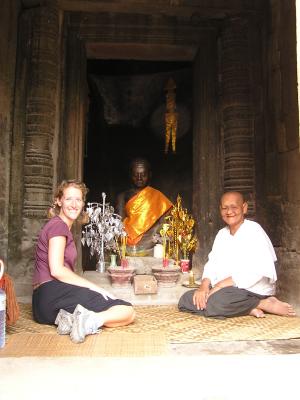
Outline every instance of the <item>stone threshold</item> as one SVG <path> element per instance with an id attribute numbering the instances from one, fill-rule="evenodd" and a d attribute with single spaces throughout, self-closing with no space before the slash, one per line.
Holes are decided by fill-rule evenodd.
<path id="1" fill-rule="evenodd" d="M 188 283 L 189 275 L 185 273 L 181 273 L 179 280 L 175 286 L 171 287 L 160 287 L 158 284 L 158 292 L 155 294 L 140 294 L 136 295 L 134 292 L 133 285 L 129 287 L 121 288 L 112 287 L 111 284 L 110 279 L 107 272 L 101 273 L 94 271 L 85 271 L 82 276 L 102 287 L 117 297 L 130 302 L 134 305 L 177 305 L 179 299 L 183 293 L 190 289 L 182 285 L 184 283 Z"/>
<path id="2" fill-rule="evenodd" d="M 98 285 L 114 295 L 115 296 L 124 300 L 128 301 L 134 305 L 177 305 L 179 299 L 183 293 L 190 289 L 182 285 L 184 283 L 188 283 L 189 277 L 188 273 L 181 273 L 178 281 L 176 285 L 172 287 L 160 287 L 158 284 L 158 290 L 157 294 L 147 294 L 145 295 L 141 294 L 135 295 L 133 285 L 125 288 L 118 288 L 112 287 L 109 276 L 107 272 L 100 273 L 96 271 L 84 271 L 82 274 L 83 277 Z M 17 296 L 18 301 L 22 303 L 31 303 L 31 293 L 21 296 Z M 139 271 L 139 273 L 146 273 L 149 271 Z"/>

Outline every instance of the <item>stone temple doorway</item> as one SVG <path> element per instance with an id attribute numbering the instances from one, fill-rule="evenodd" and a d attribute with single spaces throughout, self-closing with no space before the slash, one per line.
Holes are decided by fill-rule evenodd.
<path id="1" fill-rule="evenodd" d="M 175 42 L 171 25 L 166 26 L 166 35 L 160 44 L 150 43 L 154 31 L 144 31 L 142 36 L 133 36 L 130 44 L 115 36 L 116 32 L 108 30 L 112 43 L 107 43 L 101 32 L 94 31 L 95 36 L 91 38 L 89 27 L 93 18 L 71 21 L 67 38 L 66 77 L 64 93 L 64 129 L 61 138 L 62 144 L 68 143 L 66 156 L 60 160 L 63 177 L 83 177 L 91 189 L 89 200 L 100 200 L 101 192 L 105 192 L 112 203 L 116 195 L 128 182 L 127 175 L 129 160 L 138 152 L 150 159 L 152 165 L 159 173 L 153 171 L 154 179 L 153 183 L 173 199 L 181 192 L 186 205 L 195 216 L 201 244 L 196 252 L 193 263 L 200 268 L 219 224 L 218 201 L 222 189 L 223 169 L 221 156 L 222 144 L 219 123 L 218 86 L 218 43 L 215 25 L 203 30 L 199 25 L 193 27 L 194 35 L 185 36 L 184 29 Z M 185 155 L 180 163 L 174 155 L 165 156 L 163 137 L 164 126 L 161 121 L 165 103 L 164 85 L 171 72 L 177 85 L 177 101 L 182 104 L 182 114 L 188 127 L 187 133 L 178 139 L 178 153 L 182 150 Z M 104 109 L 105 101 L 111 101 L 117 108 L 110 114 L 110 124 L 106 121 L 108 112 Z M 124 77 L 116 81 L 116 74 L 112 74 L 113 69 L 119 62 L 122 66 L 117 74 Z M 146 143 L 142 150 L 134 147 L 142 136 Z M 87 134 L 95 122 L 96 136 Z M 79 248 L 81 231 L 75 233 Z M 94 158 L 88 156 L 91 149 L 97 153 Z M 139 96 L 149 102 L 144 104 L 138 99 Z M 126 104 L 131 102 L 130 115 Z M 117 87 L 123 85 L 124 89 L 118 92 Z M 128 144 L 129 137 L 133 137 L 133 143 Z M 113 149 L 112 153 L 106 151 L 109 146 Z M 92 118 L 91 113 L 96 114 L 96 119 Z M 118 186 L 113 186 L 112 182 L 118 182 Z M 102 143 L 92 143 L 98 139 Z M 132 81 L 128 84 L 128 75 Z M 90 264 L 84 260 L 82 264 Z M 163 29 L 158 24 L 157 29 Z M 155 84 L 149 86 L 149 81 Z M 165 178 L 160 178 L 163 172 Z M 94 269 L 94 265 L 87 267 Z"/>
<path id="2" fill-rule="evenodd" d="M 187 203 L 196 219 L 199 239 L 201 243 L 192 262 L 194 266 L 202 268 L 215 233 L 219 226 L 218 200 L 225 181 L 227 189 L 240 182 L 239 188 L 254 192 L 253 179 L 248 179 L 253 163 L 251 156 L 251 124 L 244 127 L 243 122 L 248 120 L 248 91 L 244 91 L 244 82 L 248 82 L 248 63 L 243 52 L 249 44 L 248 36 L 240 33 L 248 32 L 247 19 L 228 19 L 224 26 L 213 20 L 206 21 L 184 14 L 173 15 L 173 8 L 170 16 L 122 13 L 62 11 L 57 5 L 45 6 L 27 9 L 20 19 L 18 58 L 15 83 L 16 87 L 14 137 L 11 161 L 11 183 L 19 182 L 11 186 L 9 214 L 9 259 L 14 268 L 18 286 L 31 291 L 32 256 L 38 232 L 45 219 L 45 211 L 51 201 L 53 188 L 63 179 L 84 179 L 86 170 L 85 159 L 89 114 L 91 109 L 88 104 L 89 93 L 96 83 L 87 77 L 92 59 L 101 64 L 113 60 L 156 65 L 173 64 L 171 71 L 184 74 L 178 85 L 179 93 L 183 86 L 193 87 L 186 92 L 191 121 L 189 150 L 188 167 L 180 170 L 183 175 L 171 183 L 166 178 L 167 188 L 156 185 L 167 192 L 180 183 L 185 185 L 181 194 L 186 198 L 184 191 L 190 191 Z M 163 82 L 171 69 L 156 70 L 150 73 L 160 73 L 158 96 L 145 115 L 143 133 L 151 131 L 151 116 L 161 110 L 160 106 L 164 103 Z M 156 145 L 151 154 L 158 156 L 151 163 L 159 166 L 159 173 L 164 168 L 163 140 L 153 133 L 153 139 L 148 142 Z M 226 112 L 226 159 L 223 163 L 223 133 L 220 114 L 222 107 Z M 81 272 L 82 258 L 80 251 L 81 227 L 77 226 L 73 233 L 79 251 L 77 269 Z M 103 186 L 92 190 L 104 191 L 113 200 L 115 194 L 110 181 L 103 180 Z M 93 171 L 99 174 L 98 163 L 102 163 L 106 172 L 108 159 L 104 146 Z M 129 135 L 119 130 L 121 124 L 115 124 L 113 133 L 106 136 L 109 140 L 117 135 L 126 140 Z M 113 174 L 126 170 L 127 159 L 121 159 L 124 165 Z M 175 170 L 181 164 L 174 161 L 167 166 Z M 134 125 L 134 130 L 135 138 L 139 138 L 141 134 Z M 237 148 L 240 157 L 233 160 Z M 130 154 L 124 151 L 119 153 L 129 158 Z M 242 170 L 241 165 L 245 160 L 247 168 Z M 184 147 L 178 140 L 178 151 Z M 220 100 L 220 90 L 223 86 L 222 102 Z M 188 77 L 187 84 L 182 84 L 184 77 Z M 219 59 L 224 61 L 220 70 Z M 221 75 L 224 83 L 218 82 Z M 233 59 L 235 68 L 231 69 Z"/>
<path id="3" fill-rule="evenodd" d="M 192 110 L 193 92 L 192 63 L 188 62 L 125 60 L 87 60 L 87 69 L 88 95 L 89 100 L 83 168 L 83 178 L 89 188 L 88 201 L 101 201 L 101 195 L 104 191 L 107 196 L 106 200 L 114 207 L 117 194 L 130 186 L 128 167 L 132 158 L 139 156 L 147 158 L 152 166 L 152 185 L 160 190 L 175 203 L 178 193 L 182 197 L 184 205 L 191 213 L 192 207 L 193 173 L 193 147 Z M 165 138 L 166 84 L 171 77 L 176 85 L 176 110 L 178 114 L 178 122 L 176 146 L 176 152 L 172 151 L 171 144 L 165 153 Z M 88 248 L 83 247 L 83 260 L 82 265 L 85 270 L 95 270 L 95 257 L 90 258 Z"/>

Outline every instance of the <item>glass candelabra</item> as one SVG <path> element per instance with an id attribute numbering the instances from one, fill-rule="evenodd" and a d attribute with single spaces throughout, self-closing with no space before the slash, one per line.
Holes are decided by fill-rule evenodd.
<path id="1" fill-rule="evenodd" d="M 108 203 L 106 203 L 106 194 L 102 192 L 102 202 L 99 203 L 95 202 L 87 203 L 86 211 L 89 217 L 89 223 L 87 224 L 82 232 L 82 238 L 81 240 L 83 245 L 87 245 L 90 249 L 90 253 L 93 257 L 94 254 L 98 255 L 98 261 L 96 265 L 96 270 L 99 272 L 105 272 L 105 250 L 108 250 L 119 255 L 121 259 L 119 243 L 120 238 L 124 241 L 126 233 L 123 227 L 121 216 L 115 213 L 114 212 L 114 208 Z"/>

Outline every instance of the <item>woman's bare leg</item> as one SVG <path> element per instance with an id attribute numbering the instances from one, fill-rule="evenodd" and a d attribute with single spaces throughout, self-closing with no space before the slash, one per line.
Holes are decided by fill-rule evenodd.
<path id="1" fill-rule="evenodd" d="M 124 326 L 129 324 L 133 322 L 135 317 L 135 312 L 132 306 L 120 305 L 115 305 L 117 306 L 113 306 L 107 310 L 96 314 L 100 315 L 103 319 L 103 325 L 107 327 L 113 327 Z"/>

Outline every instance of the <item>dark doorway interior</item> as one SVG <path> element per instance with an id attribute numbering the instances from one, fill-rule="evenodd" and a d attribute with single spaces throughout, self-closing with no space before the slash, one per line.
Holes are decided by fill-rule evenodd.
<path id="1" fill-rule="evenodd" d="M 154 62 L 126 60 L 89 60 L 87 66 L 87 76 L 89 91 L 89 112 L 85 148 L 84 171 L 84 180 L 90 190 L 87 201 L 101 202 L 101 193 L 105 192 L 108 200 L 114 207 L 117 194 L 127 188 L 129 184 L 128 169 L 131 159 L 138 156 L 147 157 L 152 167 L 152 186 L 164 192 L 174 203 L 178 194 L 182 196 L 185 207 L 191 210 L 192 202 L 192 64 L 185 62 Z M 166 108 L 166 98 L 165 85 L 170 77 L 176 82 L 176 100 L 178 116 L 178 124 L 176 153 L 172 153 L 171 146 L 165 155 L 165 128 L 164 115 Z M 90 258 L 87 249 L 83 247 L 83 270 L 95 270 L 95 260 Z"/>

